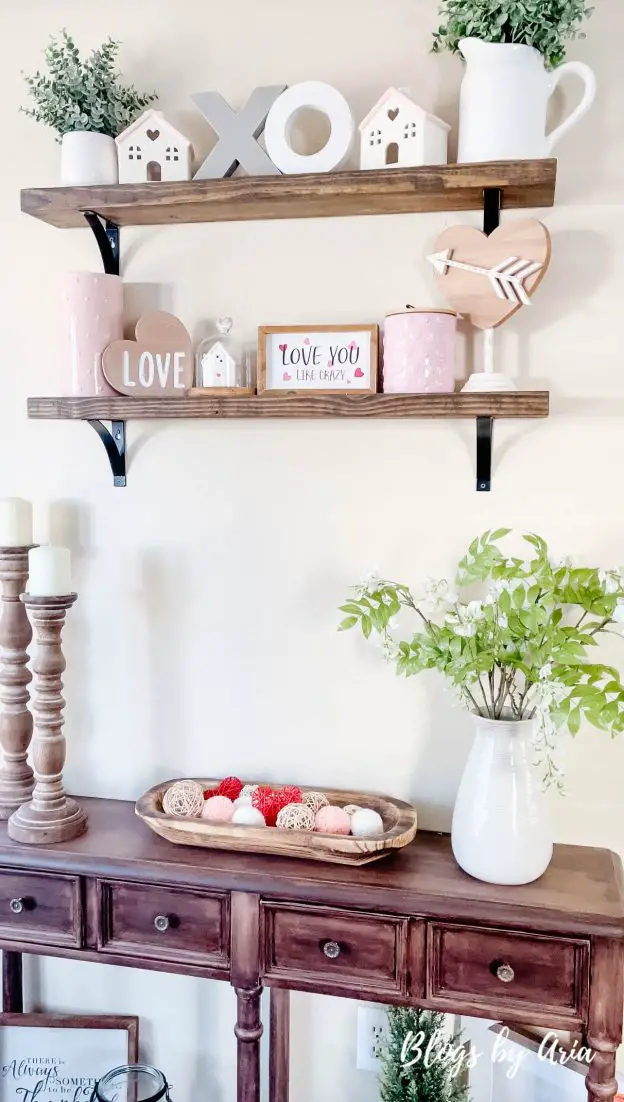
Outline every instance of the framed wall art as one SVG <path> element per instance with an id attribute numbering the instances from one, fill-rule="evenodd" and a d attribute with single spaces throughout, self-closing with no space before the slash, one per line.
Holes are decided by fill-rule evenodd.
<path id="1" fill-rule="evenodd" d="M 344 325 L 261 327 L 259 331 L 257 385 L 258 393 L 290 393 L 294 392 L 371 394 L 378 390 L 378 354 L 379 336 L 378 325 Z"/>
<path id="2" fill-rule="evenodd" d="M 0 1013 L 0 1102 L 89 1102 L 96 1081 L 113 1068 L 138 1061 L 138 1018 L 103 1015 L 71 1016 L 41 1013 L 29 1014 Z"/>

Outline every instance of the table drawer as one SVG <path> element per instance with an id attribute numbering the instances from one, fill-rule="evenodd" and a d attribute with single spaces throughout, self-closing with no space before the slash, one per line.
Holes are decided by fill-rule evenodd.
<path id="1" fill-rule="evenodd" d="M 406 954 L 407 920 L 330 908 L 271 903 L 263 905 L 263 966 L 265 977 L 292 982 L 293 986 L 321 991 L 392 994 L 406 991 Z"/>
<path id="2" fill-rule="evenodd" d="M 79 878 L 62 875 L 17 871 L 0 872 L 0 940 L 13 941 L 26 944 L 81 947 L 83 938 L 83 916 Z"/>
<path id="3" fill-rule="evenodd" d="M 155 959 L 226 970 L 229 962 L 229 895 L 188 889 L 180 890 L 169 886 L 133 884 L 99 881 L 98 886 L 100 922 L 98 949 L 105 953 Z"/>
<path id="4" fill-rule="evenodd" d="M 509 1012 L 515 1008 L 543 1013 L 549 1011 L 574 1019 L 583 1019 L 587 1004 L 589 947 L 585 941 L 502 931 L 431 923 L 428 932 L 428 998 L 434 1002 L 485 1006 Z"/>

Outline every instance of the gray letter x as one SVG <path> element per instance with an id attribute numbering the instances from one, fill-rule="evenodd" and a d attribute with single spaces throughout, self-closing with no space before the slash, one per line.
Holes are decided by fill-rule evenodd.
<path id="1" fill-rule="evenodd" d="M 219 141 L 195 174 L 194 179 L 214 179 L 232 175 L 239 164 L 251 175 L 279 174 L 279 171 L 256 140 L 263 131 L 267 116 L 274 102 L 288 85 L 257 87 L 241 112 L 237 115 L 218 92 L 207 92 L 196 94 L 192 98 L 208 122 L 219 136 Z"/>

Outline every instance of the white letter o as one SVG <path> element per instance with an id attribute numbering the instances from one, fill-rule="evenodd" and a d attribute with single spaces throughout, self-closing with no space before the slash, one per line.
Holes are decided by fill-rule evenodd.
<path id="1" fill-rule="evenodd" d="M 289 88 L 275 101 L 268 114 L 264 133 L 267 152 L 276 167 L 284 174 L 313 173 L 331 172 L 339 167 L 347 157 L 352 147 L 355 128 L 352 112 L 345 98 L 333 87 L 323 82 L 307 81 Z M 302 155 L 295 152 L 290 144 L 290 132 L 296 115 L 305 108 L 317 109 L 329 118 L 331 129 L 330 136 L 324 148 L 311 155 Z"/>

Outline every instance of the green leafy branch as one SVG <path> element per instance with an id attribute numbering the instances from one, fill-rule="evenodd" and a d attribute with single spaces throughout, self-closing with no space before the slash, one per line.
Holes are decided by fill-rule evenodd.
<path id="1" fill-rule="evenodd" d="M 475 37 L 491 43 L 516 43 L 534 47 L 543 55 L 548 66 L 554 68 L 565 58 L 565 43 L 569 40 L 586 37 L 580 29 L 584 20 L 590 17 L 594 9 L 584 0 L 441 0 L 439 11 L 444 20 L 434 35 L 433 51 L 438 52 L 447 49 L 453 52 L 459 52 L 459 44 L 463 38 Z"/>

